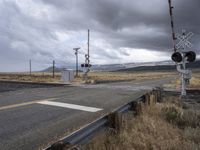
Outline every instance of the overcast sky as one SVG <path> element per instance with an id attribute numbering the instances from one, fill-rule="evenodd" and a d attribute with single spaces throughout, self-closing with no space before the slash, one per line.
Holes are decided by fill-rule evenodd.
<path id="1" fill-rule="evenodd" d="M 37 70 L 48 67 L 55 59 L 57 66 L 64 65 L 74 64 L 75 60 L 75 56 L 72 49 L 75 47 L 81 47 L 80 54 L 80 62 L 84 62 L 84 55 L 87 49 L 87 29 L 90 29 L 91 41 L 91 63 L 96 64 L 125 63 L 130 62 L 142 62 L 155 61 L 170 60 L 172 50 L 172 46 L 170 22 L 168 6 L 168 0 L 80 0 L 0 0 L 0 71 L 24 71 L 28 70 L 28 61 L 32 58 L 33 69 Z M 182 29 L 193 32 L 195 36 L 190 40 L 193 44 L 193 49 L 200 55 L 200 15 L 200 0 L 172 0 L 175 9 L 174 10 L 176 32 L 181 32 Z"/>

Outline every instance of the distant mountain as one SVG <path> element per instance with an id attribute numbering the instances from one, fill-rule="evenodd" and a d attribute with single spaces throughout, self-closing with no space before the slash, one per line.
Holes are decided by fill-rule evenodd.
<path id="1" fill-rule="evenodd" d="M 199 68 L 200 70 L 200 60 L 198 60 L 192 63 L 188 63 L 186 66 L 189 68 Z"/>
<path id="2" fill-rule="evenodd" d="M 133 63 L 117 64 L 99 65 L 93 65 L 91 69 L 93 71 L 154 71 L 161 70 L 159 71 L 175 70 L 176 68 L 174 62 L 170 61 L 163 61 L 159 62 L 153 62 L 137 63 Z M 188 63 L 186 66 L 189 68 L 200 68 L 200 60 L 198 60 L 192 63 Z M 66 69 L 65 67 L 55 67 L 55 72 L 60 72 L 65 69 Z M 50 67 L 43 70 L 41 71 L 44 72 L 51 72 L 53 71 L 53 67 Z M 75 67 L 69 66 L 67 69 L 74 69 Z M 82 69 L 79 65 L 79 71 L 82 71 Z"/>
<path id="3" fill-rule="evenodd" d="M 129 68 L 116 70 L 117 71 L 131 72 L 136 71 L 167 71 L 176 70 L 176 68 L 175 64 L 171 65 L 163 65 L 147 66 L 142 66 Z M 199 60 L 195 61 L 196 62 L 186 64 L 186 67 L 189 68 L 193 69 L 197 69 L 199 68 L 200 70 L 200 60 Z"/>
<path id="4" fill-rule="evenodd" d="M 54 71 L 56 72 L 60 72 L 66 69 L 72 70 L 71 69 L 71 68 L 60 67 L 59 69 L 59 67 L 55 67 Z M 53 72 L 53 67 L 49 67 L 45 69 L 40 72 Z M 82 70 L 79 70 L 79 72 L 82 72 Z"/>
<path id="5" fill-rule="evenodd" d="M 121 69 L 125 69 L 126 67 L 122 64 L 110 64 L 108 65 L 93 65 L 92 68 L 93 71 L 112 71 Z"/>
<path id="6" fill-rule="evenodd" d="M 101 65 L 93 65 L 92 68 L 93 71 L 110 71 L 123 70 L 123 69 L 125 70 L 131 68 L 141 67 L 142 65 L 142 67 L 146 66 L 150 66 L 165 65 L 171 65 L 175 64 L 171 61 L 162 61 L 160 62 L 153 62 L 137 63 L 133 63 L 117 64 Z"/>
<path id="7" fill-rule="evenodd" d="M 49 67 L 45 69 L 40 72 L 53 72 L 53 67 Z M 55 72 L 60 72 L 65 68 L 59 68 L 55 67 L 54 71 L 55 69 Z"/>

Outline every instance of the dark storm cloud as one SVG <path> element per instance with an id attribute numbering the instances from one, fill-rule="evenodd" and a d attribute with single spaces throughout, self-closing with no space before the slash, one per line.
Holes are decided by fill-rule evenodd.
<path id="1" fill-rule="evenodd" d="M 61 0 L 57 1 L 51 0 L 47 1 L 43 0 L 43 2 L 54 6 L 59 10 L 63 16 L 59 21 L 63 23 L 63 27 L 72 29 L 83 30 L 86 28 L 90 28 L 96 31 L 100 32 L 101 36 L 105 38 L 113 45 L 119 47 L 121 46 L 126 47 L 141 48 L 161 51 L 165 50 L 169 50 L 172 46 L 171 45 L 171 33 L 169 16 L 168 9 L 168 1 L 152 0 L 153 1 L 145 0 L 138 1 L 128 0 L 119 1 L 113 0 L 87 0 L 83 1 L 79 0 L 69 1 Z M 195 49 L 198 49 L 199 43 L 200 33 L 199 29 L 200 23 L 200 17 L 198 16 L 200 12 L 200 0 L 174 0 L 173 4 L 175 8 L 174 10 L 175 22 L 177 32 L 181 32 L 182 28 L 195 33 L 195 37 L 193 40 Z M 129 34 L 123 32 L 124 28 L 129 28 Z M 145 32 L 147 28 L 152 28 L 152 32 Z M 144 29 L 139 29 L 137 28 L 144 25 Z M 141 34 L 135 35 L 135 32 L 141 32 Z M 61 19 L 65 18 L 64 20 Z"/>
<path id="2" fill-rule="evenodd" d="M 95 45 L 91 40 L 91 45 L 93 47 L 93 56 L 98 59 L 103 58 L 108 60 L 108 63 L 115 59 L 120 59 L 120 55 L 129 56 L 128 52 L 122 50 L 122 48 L 137 49 L 146 49 L 150 51 L 156 51 L 171 52 L 172 47 L 170 21 L 168 6 L 168 0 L 120 0 L 37 0 L 34 1 L 30 0 L 25 1 L 19 0 L 0 0 L 0 50 L 1 52 L 0 59 L 10 58 L 24 61 L 27 59 L 33 58 L 38 61 L 42 58 L 47 59 L 57 59 L 64 61 L 67 55 L 69 63 L 72 59 L 73 53 L 71 49 L 74 41 L 71 39 L 71 45 L 61 41 L 58 37 L 57 32 L 70 32 L 77 32 L 77 35 L 89 29 L 91 30 L 91 39 L 95 39 L 102 42 Z M 194 33 L 194 36 L 192 40 L 193 48 L 200 54 L 200 32 L 199 28 L 200 24 L 200 0 L 173 0 L 176 31 L 180 33 L 183 28 Z"/>
<path id="3" fill-rule="evenodd" d="M 54 43 L 58 40 L 52 28 L 53 24 L 45 18 L 39 19 L 33 16 L 31 16 L 22 10 L 15 1 L 8 1 L 4 0 L 0 2 L 0 19 L 1 17 L 0 24 L 0 49 L 1 53 L 0 58 L 1 62 L 5 67 L 0 70 L 9 70 L 5 64 L 9 64 L 15 66 L 17 71 L 17 67 L 21 68 L 15 64 L 21 62 L 26 63 L 30 59 L 35 59 L 35 61 L 43 61 L 46 59 L 52 59 L 54 58 L 53 54 L 50 50 L 54 48 Z"/>

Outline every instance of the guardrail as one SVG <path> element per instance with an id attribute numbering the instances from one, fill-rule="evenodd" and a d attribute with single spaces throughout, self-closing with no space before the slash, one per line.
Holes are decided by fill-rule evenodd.
<path id="1" fill-rule="evenodd" d="M 120 130 L 122 122 L 122 114 L 127 112 L 130 111 L 134 111 L 135 115 L 141 111 L 143 102 L 144 103 L 149 104 L 157 102 L 160 102 L 162 99 L 161 93 L 161 89 L 157 88 L 153 90 L 138 98 L 137 98 L 130 102 L 118 108 L 112 112 L 96 120 L 89 124 L 74 132 L 55 143 L 46 148 L 45 150 L 56 150 L 71 149 L 75 148 L 79 145 L 86 144 L 91 138 L 95 136 L 98 132 L 105 131 L 106 128 L 111 128 L 115 130 Z"/>

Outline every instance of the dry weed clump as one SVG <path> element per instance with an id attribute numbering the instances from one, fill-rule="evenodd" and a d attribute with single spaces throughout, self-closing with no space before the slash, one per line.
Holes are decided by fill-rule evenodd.
<path id="1" fill-rule="evenodd" d="M 152 149 L 152 150 L 156 149 L 169 150 L 174 149 L 178 150 L 199 149 L 200 147 L 200 133 L 199 122 L 194 114 L 187 114 L 190 112 L 184 112 L 177 104 L 173 103 L 165 103 L 161 104 L 157 104 L 149 107 L 145 107 L 141 113 L 141 114 L 133 118 L 128 118 L 128 120 L 124 126 L 124 129 L 118 134 L 109 134 L 98 137 L 92 141 L 88 146 L 87 144 L 87 149 L 93 150 L 148 150 Z M 184 129 L 179 127 L 183 127 L 184 125 Z"/>
<path id="2" fill-rule="evenodd" d="M 196 128 L 200 127 L 200 111 L 192 109 L 193 108 L 186 109 L 182 109 L 182 107 L 180 107 L 180 103 L 177 98 L 177 100 L 171 100 L 171 98 L 170 97 L 166 104 L 164 106 L 163 104 L 162 111 L 163 117 L 169 122 L 173 124 L 182 129 L 189 128 Z"/>
<path id="3" fill-rule="evenodd" d="M 182 116 L 181 117 L 180 122 L 179 120 L 178 125 L 179 127 L 188 128 L 199 128 L 200 126 L 200 115 L 197 111 L 190 109 L 189 110 L 185 110 Z"/>
<path id="4" fill-rule="evenodd" d="M 173 105 L 169 106 L 171 105 L 164 107 L 162 109 L 162 113 L 163 113 L 165 118 L 168 122 L 173 123 L 179 122 L 179 121 L 181 117 L 183 112 L 182 113 L 181 109 Z"/>
<path id="5" fill-rule="evenodd" d="M 194 142 L 194 144 L 198 145 L 198 146 L 200 150 L 200 127 L 196 128 L 194 128 L 188 127 L 187 129 L 186 127 L 184 131 L 186 132 L 184 132 L 185 136 L 186 137 L 190 140 Z"/>
<path id="6" fill-rule="evenodd" d="M 200 77 L 199 73 L 197 77 L 196 73 L 194 77 L 192 77 L 190 84 L 190 88 L 200 88 Z"/>

